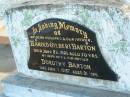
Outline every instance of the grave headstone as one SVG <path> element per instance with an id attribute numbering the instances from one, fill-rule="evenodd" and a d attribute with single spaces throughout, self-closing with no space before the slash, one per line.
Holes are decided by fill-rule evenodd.
<path id="1" fill-rule="evenodd" d="M 125 15 L 121 9 L 123 4 L 123 3 L 114 1 L 113 3 L 100 0 L 99 3 L 84 0 L 82 1 L 78 0 L 50 1 L 44 1 L 39 0 L 39 1 L 30 2 L 26 2 L 21 5 L 12 8 L 6 11 L 6 19 L 8 27 L 9 36 L 15 60 L 17 66 L 18 74 L 14 75 L 3 81 L 5 85 L 5 92 L 4 92 L 7 96 L 14 97 L 33 97 L 46 95 L 46 97 L 51 97 L 50 95 L 57 97 L 105 97 L 106 94 L 109 97 L 129 97 L 130 91 L 130 86 L 129 82 L 130 78 L 130 70 L 129 72 L 130 64 L 129 60 L 130 56 L 130 18 Z M 10 89 L 13 88 L 14 90 Z"/>

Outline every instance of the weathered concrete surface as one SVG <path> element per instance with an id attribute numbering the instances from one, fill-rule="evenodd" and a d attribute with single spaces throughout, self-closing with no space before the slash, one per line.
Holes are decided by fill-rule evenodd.
<path id="1" fill-rule="evenodd" d="M 20 72 L 28 76 L 32 76 L 32 77 L 51 81 L 55 81 L 65 83 L 72 84 L 89 87 L 98 88 L 117 91 L 128 92 L 130 91 L 130 86 L 129 82 L 130 78 L 130 70 L 129 72 L 130 64 L 129 66 L 130 62 L 129 60 L 130 56 L 130 32 L 129 34 L 130 28 L 130 18 L 129 18 L 118 8 L 113 6 L 109 7 L 110 6 L 89 5 L 85 4 L 85 5 L 80 4 L 76 5 L 71 4 L 69 5 L 64 4 L 54 5 L 56 4 L 46 5 L 45 4 L 41 5 L 15 8 L 11 10 L 8 11 L 7 15 L 7 19 L 8 27 L 11 43 L 13 50 L 18 70 Z M 73 21 L 86 26 L 95 32 L 97 37 L 98 43 L 103 54 L 103 55 L 111 68 L 118 74 L 120 78 L 117 82 L 100 80 L 74 76 L 68 75 L 59 74 L 40 71 L 32 70 L 28 68 L 29 48 L 28 39 L 26 35 L 26 30 L 31 26 L 36 23 L 45 19 L 51 18 L 55 18 L 54 17 L 68 20 Z"/>
<path id="2" fill-rule="evenodd" d="M 16 0 L 16 2 L 9 1 L 5 0 L 3 3 L 3 7 L 4 6 L 6 5 L 5 9 L 10 6 L 7 5 L 9 4 L 15 9 L 8 11 L 8 16 L 7 18 L 11 42 L 16 62 L 18 69 L 18 71 L 28 76 L 36 77 L 42 79 L 55 81 L 72 84 L 77 84 L 82 86 L 86 86 L 105 89 L 118 91 L 129 92 L 130 90 L 130 86 L 129 82 L 130 78 L 129 64 L 130 64 L 129 58 L 130 54 L 129 48 L 130 38 L 129 32 L 130 30 L 129 7 L 128 3 L 123 3 L 123 1 L 121 0 L 97 0 L 85 0 L 81 2 L 80 0 L 61 0 L 57 2 L 58 1 L 51 0 L 44 2 L 43 1 L 45 0 L 40 0 L 31 2 L 27 2 L 23 3 L 23 0 Z M 31 26 L 36 23 L 44 19 L 50 18 L 54 17 L 71 20 L 84 25 L 89 28 L 96 32 L 100 47 L 102 50 L 104 54 L 104 56 L 107 60 L 114 71 L 119 74 L 120 78 L 121 79 L 117 82 L 105 81 L 79 77 L 66 75 L 56 74 L 42 72 L 28 69 L 27 65 L 28 53 L 28 40 L 27 40 L 25 31 Z M 30 6 L 31 5 L 36 5 L 41 4 L 43 4 L 43 5 L 38 6 L 34 7 L 27 7 L 26 5 Z M 79 3 L 79 6 L 73 6 L 73 4 Z M 52 4 L 52 6 L 48 6 L 44 4 L 47 4 Z M 19 6 L 24 6 L 26 7 L 15 8 Z M 60 6 L 54 5 L 57 4 L 62 5 L 62 7 Z M 85 4 L 86 8 L 81 7 Z M 76 15 L 77 11 L 79 13 Z M 11 2 L 9 3 L 6 2 Z"/>
<path id="3" fill-rule="evenodd" d="M 3 91 L 3 83 L 2 85 L 1 80 L 3 80 L 5 78 L 10 74 L 8 73 L 3 72 L 5 73 L 1 72 L 0 72 L 0 95 Z M 11 73 L 11 72 L 10 71 L 10 73 Z"/>
<path id="4" fill-rule="evenodd" d="M 8 97 L 3 94 L 0 94 L 0 97 Z"/>
<path id="5" fill-rule="evenodd" d="M 12 7 L 15 7 L 21 5 L 31 4 L 32 5 L 41 3 L 39 4 L 44 3 L 44 4 L 48 4 L 52 3 L 50 4 L 54 3 L 57 4 L 55 3 L 59 4 L 62 3 L 60 4 L 67 3 L 81 3 L 81 1 L 85 3 L 83 4 L 90 4 L 95 5 L 93 4 L 100 5 L 104 5 L 102 6 L 109 5 L 120 6 L 124 4 L 128 4 L 129 2 L 129 0 L 97 0 L 99 1 L 95 0 L 57 0 L 59 1 L 53 0 L 0 0 L 0 17 L 3 17 L 4 16 L 4 12 L 7 8 L 8 9 Z"/>
<path id="6" fill-rule="evenodd" d="M 14 58 L 12 52 L 12 51 L 9 45 L 1 45 L 0 43 L 0 72 L 11 72 L 15 70 L 16 68 L 15 61 L 14 63 Z"/>
<path id="7" fill-rule="evenodd" d="M 5 96 L 1 94 L 3 90 L 3 85 L 1 84 L 1 80 L 9 75 L 9 73 L 10 73 L 16 69 L 16 67 L 12 53 L 10 46 L 6 45 L 0 45 L 0 95 L 1 93 L 0 97 L 5 97 Z"/>
<path id="8" fill-rule="evenodd" d="M 1 16 L 3 16 L 4 10 L 9 8 L 11 7 L 16 8 L 10 12 L 9 11 L 9 16 L 7 20 L 9 25 L 10 36 L 11 42 L 13 49 L 15 58 L 19 72 L 21 72 L 26 75 L 29 76 L 36 78 L 48 80 L 60 82 L 72 84 L 76 84 L 82 86 L 97 88 L 118 91 L 130 93 L 130 83 L 129 85 L 130 75 L 129 66 L 130 62 L 129 60 L 130 50 L 129 46 L 130 40 L 130 33 L 129 35 L 130 27 L 130 13 L 129 0 L 124 1 L 122 0 L 97 0 L 86 0 L 81 2 L 80 0 L 76 0 L 77 2 L 74 0 L 56 1 L 52 0 L 44 2 L 41 0 L 30 2 L 26 2 L 26 0 L 15 0 L 16 2 L 5 0 L 4 2 L 2 1 L 0 5 L 2 10 L 1 11 Z M 28 28 L 35 23 L 44 19 L 50 18 L 54 16 L 55 17 L 60 17 L 60 18 L 72 20 L 78 23 L 80 23 L 90 28 L 94 31 L 95 31 L 99 40 L 100 46 L 103 51 L 104 55 L 107 59 L 109 63 L 109 64 L 115 72 L 119 74 L 120 78 L 121 79 L 117 82 L 105 81 L 86 78 L 77 77 L 66 75 L 54 74 L 31 70 L 28 69 L 27 64 L 28 55 L 27 54 L 28 42 L 24 33 L 26 30 Z M 16 7 L 20 6 L 31 5 L 45 4 L 49 4 L 51 3 L 56 4 L 67 5 L 62 10 L 66 12 L 60 12 L 58 8 L 58 7 L 54 10 L 51 9 L 51 7 L 47 7 L 51 10 L 47 11 L 46 6 L 40 7 L 39 6 L 30 8 L 31 7 L 22 7 L 18 9 Z M 74 4 L 78 3 L 80 5 L 87 5 L 86 9 L 83 9 L 79 7 L 71 6 L 72 2 Z M 79 14 L 81 10 L 81 14 L 76 15 L 72 15 L 76 12 L 74 9 L 79 8 Z M 64 9 L 67 9 L 67 8 L 73 10 L 72 14 L 69 12 L 70 14 L 68 15 L 65 13 L 69 11 Z M 27 91 L 27 89 L 19 87 L 14 87 L 17 89 L 21 89 Z M 93 90 L 92 91 L 96 92 L 95 96 L 99 96 L 97 94 L 101 94 L 101 92 L 97 92 Z M 117 96 L 121 97 L 125 97 L 124 94 L 120 96 L 120 92 Z M 10 87 L 10 91 L 6 93 L 8 93 L 12 91 Z M 68 2 L 71 5 L 68 5 L 67 7 Z M 58 12 L 61 15 L 57 15 Z M 36 92 L 32 92 L 36 94 L 38 93 Z M 107 93 L 104 93 L 106 97 Z M 129 95 L 126 95 L 126 97 L 129 97 Z M 110 96 L 107 97 L 112 97 L 112 95 Z M 10 95 L 14 95 L 16 94 L 12 94 Z M 13 86 L 8 86 L 11 87 Z M 29 93 L 31 92 L 26 92 Z M 110 93 L 112 92 L 107 92 Z"/>
<path id="9" fill-rule="evenodd" d="M 7 72 L 9 73 L 5 72 L 7 73 L 3 72 L 0 72 L 0 97 L 5 97 L 4 93 L 3 95 L 3 91 L 4 87 L 2 82 L 1 84 L 1 80 L 5 79 L 5 78 L 11 74 L 13 72 Z"/>
<path id="10" fill-rule="evenodd" d="M 15 74 L 17 75 L 13 75 L 4 80 L 3 82 L 5 86 L 5 88 L 4 92 L 7 96 L 12 97 L 43 97 L 130 97 L 130 94 L 128 94 L 116 92 L 107 91 L 103 90 L 88 88 L 76 86 L 72 85 L 64 84 L 48 81 L 41 80 L 37 79 L 23 77 L 21 74 Z"/>

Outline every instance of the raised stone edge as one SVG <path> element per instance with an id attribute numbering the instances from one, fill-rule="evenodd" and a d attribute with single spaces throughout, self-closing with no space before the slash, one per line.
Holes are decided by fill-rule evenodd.
<path id="1" fill-rule="evenodd" d="M 43 80 L 30 78 L 26 77 L 23 77 L 21 74 L 17 73 L 17 74 L 9 76 L 8 78 L 3 80 L 2 82 L 5 84 L 14 85 L 19 87 L 23 87 L 33 89 L 35 90 L 46 91 L 59 94 L 68 95 L 72 96 L 75 95 L 83 96 L 84 97 L 84 96 L 97 97 L 130 97 L 130 94 L 118 92 L 103 90 L 91 88 L 88 88 L 79 86 L 64 84 L 56 82 L 47 81 Z"/>

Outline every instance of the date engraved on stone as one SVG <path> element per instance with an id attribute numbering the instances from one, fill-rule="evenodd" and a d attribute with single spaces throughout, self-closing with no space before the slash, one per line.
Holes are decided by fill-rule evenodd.
<path id="1" fill-rule="evenodd" d="M 39 22 L 30 27 L 27 31 L 30 47 L 30 56 L 28 64 L 28 67 L 31 69 L 49 72 L 64 74 L 74 75 L 78 76 L 94 78 L 107 80 L 116 81 L 118 80 L 117 74 L 110 68 L 104 59 L 101 53 L 97 42 L 95 33 L 89 29 L 82 25 L 66 20 L 54 18 L 50 19 L 47 19 Z"/>

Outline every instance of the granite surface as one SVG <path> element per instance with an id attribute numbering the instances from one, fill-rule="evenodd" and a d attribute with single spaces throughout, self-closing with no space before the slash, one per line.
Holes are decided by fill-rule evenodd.
<path id="1" fill-rule="evenodd" d="M 104 90 L 88 88 L 72 85 L 65 84 L 54 82 L 41 80 L 30 78 L 23 77 L 21 74 L 17 74 L 13 75 L 4 80 L 3 82 L 5 86 L 5 88 L 4 92 L 7 96 L 12 97 L 43 97 L 130 97 L 130 94 L 121 93 L 117 92 L 106 91 Z"/>
<path id="2" fill-rule="evenodd" d="M 130 91 L 130 86 L 129 82 L 130 78 L 130 69 L 129 71 L 130 65 L 130 60 L 129 62 L 130 54 L 130 20 L 119 8 L 106 6 L 106 7 L 102 6 L 77 4 L 78 5 L 68 4 L 69 5 L 61 4 L 51 4 L 48 5 L 46 4 L 43 5 L 31 6 L 15 8 L 11 10 L 8 10 L 7 15 L 6 22 L 7 20 L 9 35 L 14 55 L 17 66 L 18 71 L 26 75 L 26 76 L 30 76 L 34 78 L 37 78 L 46 80 L 59 82 L 78 85 L 88 87 L 98 88 L 110 90 L 126 92 L 129 93 Z M 68 20 L 76 22 L 85 26 L 89 28 L 95 32 L 98 42 L 100 49 L 101 50 L 104 57 L 109 65 L 112 69 L 112 70 L 118 74 L 119 78 L 118 82 L 100 80 L 75 76 L 52 73 L 51 73 L 40 71 L 32 70 L 28 68 L 29 49 L 29 45 L 26 30 L 31 26 L 36 23 L 40 21 L 49 18 L 59 18 Z"/>

